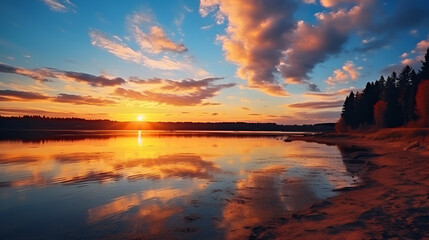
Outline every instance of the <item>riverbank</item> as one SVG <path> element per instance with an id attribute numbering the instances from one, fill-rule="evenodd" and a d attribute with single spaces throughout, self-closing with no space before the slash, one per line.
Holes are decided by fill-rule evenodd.
<path id="1" fill-rule="evenodd" d="M 418 239 L 429 238 L 429 151 L 428 147 L 429 129 L 389 129 L 378 131 L 362 133 L 357 132 L 346 135 L 342 134 L 330 134 L 295 136 L 287 140 L 294 141 L 298 140 L 347 146 L 363 147 L 371 150 L 371 154 L 362 154 L 357 152 L 351 157 L 359 161 L 365 161 L 362 185 L 355 189 L 343 189 L 343 194 L 314 205 L 310 209 L 301 212 L 286 214 L 282 217 L 272 221 L 266 229 L 272 229 L 252 235 L 256 238 L 262 238 L 266 236 L 274 237 L 278 239 Z M 410 146 L 418 140 L 420 146 L 405 150 Z"/>

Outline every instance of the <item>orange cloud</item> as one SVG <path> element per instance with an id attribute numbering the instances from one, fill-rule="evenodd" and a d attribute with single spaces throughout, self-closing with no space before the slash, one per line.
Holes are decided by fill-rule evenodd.
<path id="1" fill-rule="evenodd" d="M 403 66 L 409 65 L 410 66 L 415 66 L 421 63 L 424 59 L 424 55 L 426 54 L 426 51 L 429 47 L 429 38 L 425 40 L 423 40 L 417 43 L 415 48 L 409 53 L 404 52 L 400 57 L 404 59 L 400 61 Z M 413 57 L 409 57 L 413 55 L 415 56 Z"/>
<path id="2" fill-rule="evenodd" d="M 320 4 L 325 7 L 328 8 L 330 8 L 336 6 L 340 4 L 347 3 L 355 3 L 360 1 L 357 0 L 320 0 Z"/>
<path id="3" fill-rule="evenodd" d="M 156 54 L 163 51 L 182 52 L 187 51 L 187 48 L 182 44 L 176 43 L 169 38 L 167 36 L 162 28 L 157 24 L 155 24 L 151 16 L 147 14 L 143 13 L 137 13 L 127 17 L 128 24 L 130 29 L 134 36 L 135 40 L 142 50 L 148 51 Z M 150 33 L 146 33 L 142 29 L 142 27 L 148 29 L 145 31 Z M 175 25 L 179 25 L 180 21 Z"/>
<path id="4" fill-rule="evenodd" d="M 334 75 L 329 77 L 326 81 L 327 84 L 331 85 L 335 85 L 339 83 L 346 83 L 350 80 L 357 80 L 357 79 L 360 75 L 359 70 L 363 69 L 361 68 L 363 67 L 356 67 L 352 61 L 348 61 L 343 65 L 342 69 L 338 69 L 334 70 L 333 74 Z"/>

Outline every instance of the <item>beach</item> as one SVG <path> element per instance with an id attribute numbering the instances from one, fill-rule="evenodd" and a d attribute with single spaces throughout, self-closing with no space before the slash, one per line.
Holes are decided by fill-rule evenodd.
<path id="1" fill-rule="evenodd" d="M 350 155 L 350 161 L 363 162 L 362 184 L 355 188 L 338 189 L 342 194 L 316 204 L 304 211 L 284 214 L 284 216 L 273 220 L 265 226 L 255 228 L 251 238 L 256 239 L 397 239 L 427 239 L 429 235 L 429 170 L 428 129 L 394 129 L 368 133 L 307 135 L 290 137 L 287 141 L 306 141 L 347 146 L 351 146 L 367 148 L 371 152 L 362 152 L 358 150 Z M 417 141 L 420 145 L 411 149 L 404 149 Z"/>

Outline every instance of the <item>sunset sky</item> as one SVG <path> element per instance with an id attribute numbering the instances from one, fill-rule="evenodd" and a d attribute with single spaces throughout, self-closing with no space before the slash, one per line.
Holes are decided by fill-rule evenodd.
<path id="1" fill-rule="evenodd" d="M 375 81 L 382 75 L 388 75 L 408 64 L 418 70 L 429 43 L 429 5 L 427 0 L 179 0 L 114 1 L 55 0 L 1 0 L 0 5 L 0 116 L 33 115 L 135 121 L 140 117 L 147 121 L 233 121 L 295 123 L 335 122 L 339 117 L 345 96 L 352 90 L 361 90 L 368 81 Z"/>

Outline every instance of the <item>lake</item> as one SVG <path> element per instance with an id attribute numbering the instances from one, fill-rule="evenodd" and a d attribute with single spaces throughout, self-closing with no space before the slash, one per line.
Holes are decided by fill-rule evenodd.
<path id="1" fill-rule="evenodd" d="M 220 239 L 247 238 L 255 228 L 286 213 L 304 210 L 313 204 L 339 194 L 334 189 L 352 186 L 359 182 L 359 178 L 343 160 L 343 148 L 299 141 L 289 142 L 282 141 L 290 133 L 212 132 L 104 131 L 70 131 L 59 133 L 49 133 L 45 139 L 41 133 L 11 139 L 3 138 L 0 143 L 0 235 L 2 239 Z"/>

